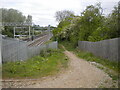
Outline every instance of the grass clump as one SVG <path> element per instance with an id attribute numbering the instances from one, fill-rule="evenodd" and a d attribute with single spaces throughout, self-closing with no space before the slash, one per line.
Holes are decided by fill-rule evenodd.
<path id="1" fill-rule="evenodd" d="M 62 68 L 66 68 L 67 66 L 68 59 L 61 50 L 46 50 L 48 51 L 43 51 L 42 50 L 41 55 L 37 56 L 34 57 L 25 61 L 24 61 L 8 62 L 3 64 L 2 69 L 2 74 L 3 78 L 39 78 L 45 76 L 52 75 L 59 71 Z"/>

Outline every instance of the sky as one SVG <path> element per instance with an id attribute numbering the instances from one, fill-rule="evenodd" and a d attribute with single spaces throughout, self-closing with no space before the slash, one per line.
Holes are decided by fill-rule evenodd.
<path id="1" fill-rule="evenodd" d="M 58 24 L 58 23 L 55 18 L 55 12 L 58 11 L 65 10 L 69 10 L 74 11 L 75 15 L 80 15 L 80 14 L 84 9 L 85 11 L 86 6 L 90 5 L 94 5 L 98 2 L 101 2 L 101 5 L 104 10 L 104 14 L 106 15 L 112 11 L 114 6 L 120 1 L 118 0 L 0 0 L 0 8 L 6 8 L 10 9 L 11 8 L 16 9 L 23 13 L 23 15 L 27 16 L 28 14 L 31 15 L 32 15 L 33 23 L 41 26 L 49 26 L 47 25 L 57 26 Z"/>

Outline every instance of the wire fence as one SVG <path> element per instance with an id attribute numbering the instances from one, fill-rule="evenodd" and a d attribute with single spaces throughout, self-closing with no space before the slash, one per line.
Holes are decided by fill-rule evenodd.
<path id="1" fill-rule="evenodd" d="M 47 49 L 57 49 L 58 44 L 57 41 L 46 44 L 45 44 L 38 46 L 34 46 L 28 47 L 28 43 L 23 41 L 11 39 L 9 38 L 5 39 L 2 39 L 2 62 L 5 63 L 3 62 L 13 61 L 17 61 L 26 60 L 34 56 L 39 55 L 42 50 Z"/>

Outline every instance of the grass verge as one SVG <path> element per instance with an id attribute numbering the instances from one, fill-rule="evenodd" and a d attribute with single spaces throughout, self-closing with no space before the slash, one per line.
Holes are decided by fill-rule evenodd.
<path id="1" fill-rule="evenodd" d="M 82 51 L 78 50 L 75 52 L 77 56 L 81 58 L 90 62 L 94 62 L 98 63 L 97 65 L 96 63 L 97 68 L 98 68 L 105 71 L 113 80 L 117 80 L 118 78 L 119 71 L 119 67 L 120 63 L 107 60 L 108 59 L 103 59 L 99 57 L 94 56 L 92 53 Z M 99 63 L 100 65 L 98 65 Z"/>
<path id="2" fill-rule="evenodd" d="M 52 50 L 42 51 L 40 55 L 38 56 L 36 56 L 32 58 L 25 61 L 24 61 L 8 62 L 3 64 L 2 69 L 2 75 L 3 79 L 15 78 L 19 79 L 20 77 L 20 79 L 25 78 L 39 78 L 45 76 L 52 75 L 58 72 L 58 70 L 59 72 L 61 68 L 65 68 L 67 67 L 68 59 L 64 54 L 62 51 L 63 50 L 58 49 L 60 50 Z"/>

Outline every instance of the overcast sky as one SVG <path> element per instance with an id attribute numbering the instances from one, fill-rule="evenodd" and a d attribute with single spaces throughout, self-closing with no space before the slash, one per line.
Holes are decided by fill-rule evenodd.
<path id="1" fill-rule="evenodd" d="M 87 6 L 92 4 L 93 5 L 98 2 L 101 2 L 101 4 L 104 10 L 105 15 L 106 14 L 110 13 L 115 5 L 117 5 L 117 4 L 119 0 L 0 0 L 0 9 L 1 7 L 4 8 L 13 8 L 18 10 L 22 12 L 23 14 L 23 15 L 27 16 L 28 14 L 31 15 L 32 15 L 33 21 L 34 23 L 39 25 L 42 26 L 46 26 L 50 24 L 51 25 L 56 26 L 58 24 L 55 20 L 55 13 L 56 11 L 65 10 L 70 10 L 74 11 L 76 15 L 80 15 L 80 14 L 86 7 Z"/>

